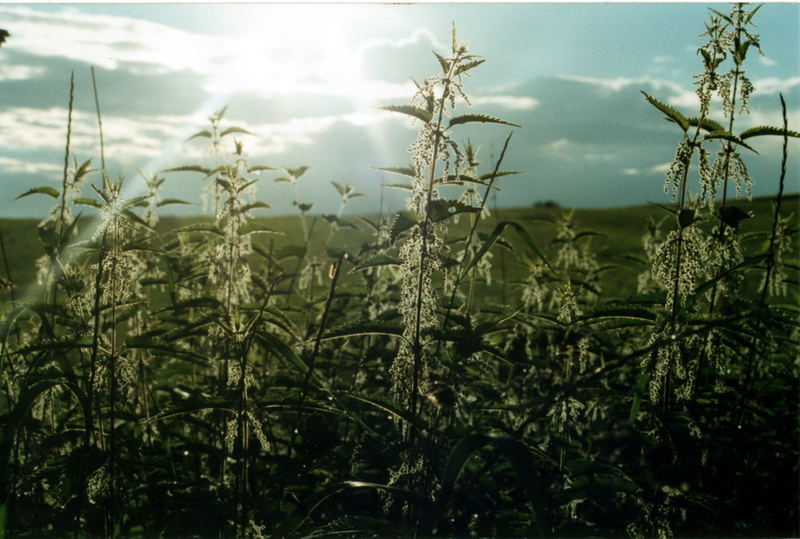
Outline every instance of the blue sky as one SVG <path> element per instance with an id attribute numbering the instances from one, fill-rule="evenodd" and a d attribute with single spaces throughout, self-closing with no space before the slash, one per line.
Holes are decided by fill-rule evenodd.
<path id="1" fill-rule="evenodd" d="M 411 80 L 435 74 L 439 68 L 431 50 L 447 53 L 452 21 L 471 52 L 487 59 L 465 83 L 475 112 L 495 115 L 523 125 L 516 129 L 503 167 L 525 173 L 501 180 L 498 205 L 525 206 L 539 200 L 555 200 L 566 206 L 601 207 L 669 201 L 662 188 L 664 172 L 681 134 L 641 97 L 641 89 L 693 116 L 698 109 L 691 82 L 701 66 L 697 51 L 710 6 L 728 12 L 728 4 L 565 4 L 477 3 L 469 4 L 117 4 L 0 4 L 0 26 L 12 34 L 0 51 L 0 216 L 43 216 L 50 201 L 35 197 L 11 201 L 33 185 L 59 186 L 63 162 L 70 71 L 76 74 L 73 157 L 99 164 L 99 147 L 89 66 L 95 66 L 103 115 L 107 168 L 113 177 L 123 177 L 133 192 L 141 183 L 138 173 L 152 174 L 171 167 L 210 160 L 209 150 L 199 141 L 185 142 L 191 134 L 206 127 L 209 114 L 228 104 L 225 125 L 245 127 L 258 136 L 243 138 L 250 163 L 278 167 L 311 166 L 299 184 L 299 198 L 325 213 L 336 211 L 339 197 L 330 181 L 350 185 L 369 196 L 351 201 L 350 211 L 376 211 L 381 183 L 397 181 L 374 168 L 407 165 L 416 128 L 404 117 L 377 109 L 381 106 L 407 103 L 415 91 Z M 779 91 L 788 99 L 790 128 L 800 128 L 800 5 L 768 3 L 754 17 L 765 55 L 749 54 L 746 69 L 755 86 L 748 115 L 737 120 L 738 129 L 780 122 Z M 775 192 L 779 169 L 780 140 L 764 138 L 754 144 L 760 155 L 748 159 L 757 195 Z M 460 142 L 469 137 L 479 146 L 484 171 L 489 169 L 510 129 L 496 125 L 454 134 Z M 180 212 L 198 213 L 202 180 L 195 174 L 169 173 L 163 195 L 199 203 Z M 273 182 L 274 174 L 263 173 L 258 196 L 273 206 L 272 214 L 292 213 L 288 184 Z M 788 189 L 800 190 L 795 142 Z M 383 203 L 400 208 L 405 192 L 387 189 Z"/>

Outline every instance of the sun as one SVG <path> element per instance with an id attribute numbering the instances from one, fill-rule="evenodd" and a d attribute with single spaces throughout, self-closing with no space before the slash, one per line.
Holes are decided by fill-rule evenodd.
<path id="1" fill-rule="evenodd" d="M 236 18 L 237 34 L 225 42 L 228 50 L 219 51 L 223 60 L 217 66 L 217 75 L 208 79 L 214 93 L 252 92 L 262 96 L 304 93 L 351 96 L 364 86 L 360 59 L 353 40 L 357 18 L 355 6 L 297 5 L 258 5 L 230 11 L 228 16 Z"/>

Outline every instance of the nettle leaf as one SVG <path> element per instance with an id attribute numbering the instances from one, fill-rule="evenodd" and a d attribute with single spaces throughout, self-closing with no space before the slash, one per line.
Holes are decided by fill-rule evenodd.
<path id="1" fill-rule="evenodd" d="M 506 125 L 517 127 L 522 127 L 518 124 L 487 115 L 468 113 L 456 116 L 451 118 L 448 125 L 448 128 L 452 128 L 456 125 L 460 125 L 468 123 L 490 123 Z"/>
<path id="2" fill-rule="evenodd" d="M 728 206 L 719 208 L 720 220 L 733 229 L 737 229 L 740 222 L 746 219 L 752 218 L 752 215 L 746 211 L 736 206 Z"/>
<path id="3" fill-rule="evenodd" d="M 503 231 L 509 227 L 516 231 L 525 244 L 540 258 L 551 271 L 555 271 L 542 251 L 524 228 L 517 223 L 510 221 L 503 221 L 498 224 L 492 232 L 486 239 L 481 247 L 469 263 L 464 269 L 462 274 L 465 275 L 471 268 L 475 266 L 498 239 Z"/>
<path id="4" fill-rule="evenodd" d="M 122 213 L 128 219 L 136 223 L 152 233 L 156 231 L 151 227 L 139 216 L 128 209 L 124 209 Z"/>
<path id="5" fill-rule="evenodd" d="M 192 135 L 188 138 L 186 139 L 186 143 L 187 142 L 195 138 L 212 138 L 213 136 L 212 132 L 208 130 L 202 130 Z"/>
<path id="6" fill-rule="evenodd" d="M 785 130 L 782 128 L 771 126 L 758 126 L 746 130 L 740 133 L 739 139 L 744 140 L 754 137 L 765 136 L 784 136 L 796 138 L 800 138 L 800 132 L 789 130 Z"/>
<path id="7" fill-rule="evenodd" d="M 488 184 L 488 183 L 477 178 L 461 174 L 459 175 L 449 175 L 445 178 L 439 179 L 435 181 L 436 185 L 455 185 L 462 186 L 466 183 L 474 184 L 499 191 L 499 188 Z"/>
<path id="8" fill-rule="evenodd" d="M 79 197 L 74 200 L 74 204 L 91 206 L 95 208 L 102 208 L 102 204 L 97 200 L 84 197 Z"/>
<path id="9" fill-rule="evenodd" d="M 74 181 L 77 182 L 83 178 L 86 175 L 94 171 L 94 169 L 90 169 L 89 167 L 91 163 L 91 159 L 85 161 L 79 166 L 77 166 L 77 160 L 75 160 L 76 167 L 77 169 L 74 174 Z"/>
<path id="10" fill-rule="evenodd" d="M 409 184 L 393 183 L 391 184 L 384 184 L 383 187 L 388 188 L 407 190 L 409 191 L 413 190 L 413 186 Z"/>
<path id="11" fill-rule="evenodd" d="M 170 232 L 175 234 L 182 233 L 188 233 L 195 232 L 212 233 L 220 236 L 224 236 L 224 232 L 218 227 L 214 224 L 210 223 L 194 223 L 196 224 L 187 225 L 173 230 Z"/>
<path id="12" fill-rule="evenodd" d="M 30 189 L 14 199 L 17 200 L 33 194 L 43 194 L 48 195 L 54 198 L 58 198 L 60 195 L 60 191 L 50 186 L 41 186 L 39 187 L 35 187 Z"/>
<path id="13" fill-rule="evenodd" d="M 708 134 L 703 138 L 706 140 L 710 140 L 721 139 L 729 141 L 742 146 L 752 151 L 757 154 L 759 153 L 750 146 L 744 142 L 741 138 L 734 135 L 725 130 L 720 131 L 714 131 Z"/>
<path id="14" fill-rule="evenodd" d="M 408 115 L 427 123 L 429 123 L 432 119 L 432 113 L 420 108 L 408 105 L 393 105 L 378 108 L 392 112 L 396 112 Z"/>
<path id="15" fill-rule="evenodd" d="M 440 64 L 443 73 L 447 74 L 450 68 L 450 61 L 439 54 L 435 51 L 433 51 L 433 53 L 437 59 Z"/>
<path id="16" fill-rule="evenodd" d="M 694 127 L 699 127 L 709 132 L 720 131 L 724 131 L 725 129 L 720 123 L 713 120 L 709 118 L 703 118 L 702 123 L 698 117 L 692 117 L 687 120 L 689 126 Z"/>
<path id="17" fill-rule="evenodd" d="M 485 62 L 485 59 L 478 59 L 467 63 L 457 67 L 455 71 L 455 75 L 459 75 L 464 73 L 480 65 Z"/>
<path id="18" fill-rule="evenodd" d="M 651 104 L 667 116 L 667 118 L 680 126 L 685 133 L 689 127 L 689 121 L 685 116 L 676 109 L 659 101 L 643 91 L 641 92 Z"/>
<path id="19" fill-rule="evenodd" d="M 124 202 L 123 206 L 126 208 L 139 207 L 147 207 L 147 202 L 153 195 L 148 194 L 130 199 Z"/>
<path id="20" fill-rule="evenodd" d="M 256 134 L 249 131 L 243 128 L 239 127 L 231 127 L 226 129 L 220 133 L 219 137 L 222 138 L 228 135 L 237 133 L 240 134 L 244 134 L 248 135 L 257 136 Z"/>
<path id="21" fill-rule="evenodd" d="M 411 228 L 417 224 L 417 219 L 412 212 L 404 210 L 397 213 L 392 227 L 390 237 L 392 245 L 401 233 Z"/>
<path id="22" fill-rule="evenodd" d="M 439 200 L 432 200 L 428 208 L 429 219 L 433 222 L 438 222 L 446 220 L 455 215 L 462 213 L 479 213 L 481 208 L 465 204 L 457 201 Z"/>
<path id="23" fill-rule="evenodd" d="M 277 170 L 276 168 L 267 166 L 260 165 L 256 165 L 254 166 L 248 167 L 247 171 L 250 173 L 265 171 L 272 171 Z"/>
<path id="24" fill-rule="evenodd" d="M 491 180 L 494 176 L 495 180 L 497 178 L 513 175 L 518 175 L 523 173 L 520 171 L 498 171 L 497 173 L 493 173 L 489 172 L 481 175 L 478 179 L 484 181 Z"/>
<path id="25" fill-rule="evenodd" d="M 283 233 L 275 229 L 260 223 L 255 222 L 251 222 L 242 226 L 237 229 L 237 234 L 241 235 L 255 233 L 267 233 L 274 234 L 283 235 Z"/>
<path id="26" fill-rule="evenodd" d="M 683 208 L 685 209 L 681 209 L 678 215 L 678 221 L 682 229 L 691 225 L 695 222 L 696 218 L 695 211 L 692 209 Z"/>
<path id="27" fill-rule="evenodd" d="M 288 174 L 294 178 L 299 179 L 303 174 L 309 170 L 310 166 L 302 166 L 295 168 L 284 168 L 283 170 Z"/>
<path id="28" fill-rule="evenodd" d="M 155 205 L 158 207 L 169 205 L 177 204 L 188 205 L 192 205 L 192 203 L 179 199 L 172 198 L 168 198 L 160 201 Z"/>
<path id="29" fill-rule="evenodd" d="M 366 319 L 364 320 L 357 320 L 329 330 L 323 335 L 322 339 L 325 340 L 370 335 L 381 335 L 402 338 L 404 330 L 403 325 L 398 322 L 394 322 Z"/>
<path id="30" fill-rule="evenodd" d="M 259 201 L 254 202 L 246 205 L 241 208 L 241 212 L 246 212 L 255 209 L 268 209 L 272 207 L 267 203 Z"/>
<path id="31" fill-rule="evenodd" d="M 185 165 L 164 170 L 163 172 L 198 172 L 207 175 L 211 173 L 210 169 L 203 167 L 199 165 Z"/>
<path id="32" fill-rule="evenodd" d="M 334 181 L 331 181 L 331 183 L 336 189 L 340 195 L 341 196 L 345 196 L 348 192 L 348 188 Z"/>
<path id="33" fill-rule="evenodd" d="M 410 178 L 416 178 L 416 171 L 411 167 L 386 167 L 382 168 L 378 168 L 374 169 L 390 173 L 409 177 Z"/>

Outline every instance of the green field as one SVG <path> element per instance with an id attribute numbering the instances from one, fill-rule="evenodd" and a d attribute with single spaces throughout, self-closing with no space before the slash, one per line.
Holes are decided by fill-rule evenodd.
<path id="1" fill-rule="evenodd" d="M 590 240 L 604 266 L 610 267 L 602 276 L 603 291 L 611 297 L 626 297 L 635 292 L 636 277 L 643 267 L 625 258 L 628 254 L 643 258 L 642 237 L 647 221 L 667 219 L 669 215 L 665 210 L 655 205 L 603 209 L 573 209 L 548 207 L 504 208 L 494 211 L 490 218 L 482 220 L 478 230 L 488 234 L 499 221 L 512 221 L 522 224 L 542 249 L 553 251 L 551 244 L 555 235 L 554 221 L 564 215 L 572 213 L 576 228 L 580 231 L 590 231 L 598 233 Z M 5 244 L 5 255 L 10 276 L 3 265 L 2 275 L 12 281 L 18 291 L 29 290 L 35 283 L 35 261 L 45 253 L 36 230 L 37 219 L 1 219 L 0 228 Z M 303 244 L 301 218 L 294 216 L 275 217 L 258 217 L 258 221 L 280 232 L 270 238 L 276 251 L 287 245 Z M 348 216 L 344 220 L 348 226 L 345 234 L 334 235 L 330 246 L 352 252 L 371 239 L 371 231 L 358 217 Z M 737 200 L 736 204 L 752 214 L 754 218 L 744 220 L 740 226 L 742 233 L 768 228 L 773 200 L 761 197 L 750 202 Z M 498 250 L 495 271 L 499 274 L 501 257 L 505 267 L 509 298 L 514 296 L 514 285 L 526 274 L 525 264 L 506 250 Z M 310 246 L 320 252 L 330 233 L 330 224 L 320 216 L 308 216 L 309 221 L 317 220 Z M 210 218 L 173 217 L 165 216 L 156 229 L 163 233 L 196 222 L 212 222 Z M 800 195 L 790 195 L 784 199 L 782 213 L 787 217 L 800 215 Z M 449 232 L 452 237 L 464 236 L 467 231 L 466 220 L 459 225 L 453 225 Z M 502 294 L 502 288 L 492 287 L 492 300 L 498 301 Z M 269 243 L 262 238 L 258 241 L 265 249 L 269 248 Z M 367 219 L 376 220 L 378 215 L 367 215 Z M 6 289 L 5 298 L 11 299 Z"/>

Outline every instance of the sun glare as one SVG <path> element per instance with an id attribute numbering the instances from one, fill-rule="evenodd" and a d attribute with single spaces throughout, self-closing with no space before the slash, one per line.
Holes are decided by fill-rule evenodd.
<path id="1" fill-rule="evenodd" d="M 351 7 L 305 6 L 247 6 L 251 9 L 233 12 L 230 16 L 238 18 L 239 34 L 229 43 L 235 50 L 226 51 L 226 56 L 233 59 L 217 66 L 219 73 L 208 82 L 215 92 L 247 91 L 262 95 L 312 93 L 326 95 L 353 95 L 352 90 L 364 87 L 360 61 L 354 43 L 349 42 L 354 30 L 354 11 Z"/>

